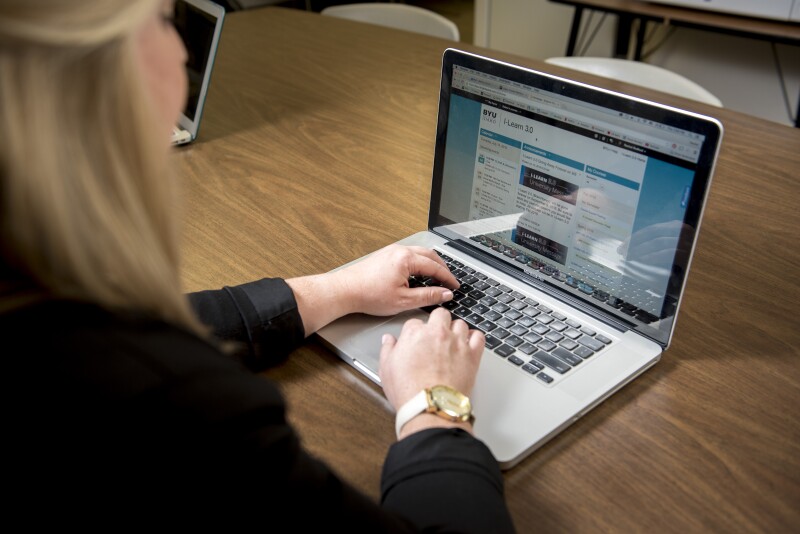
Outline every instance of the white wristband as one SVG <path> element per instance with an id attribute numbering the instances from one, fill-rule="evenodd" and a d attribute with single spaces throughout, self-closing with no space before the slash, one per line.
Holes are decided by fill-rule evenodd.
<path id="1" fill-rule="evenodd" d="M 422 390 L 414 396 L 398 409 L 396 416 L 395 428 L 398 439 L 403 426 L 418 415 L 427 412 L 428 408 L 427 392 Z"/>

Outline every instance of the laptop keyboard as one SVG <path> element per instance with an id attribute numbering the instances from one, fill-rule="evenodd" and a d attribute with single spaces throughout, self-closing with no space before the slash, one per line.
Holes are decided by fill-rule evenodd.
<path id="1" fill-rule="evenodd" d="M 547 384 L 564 376 L 609 345 L 612 340 L 575 320 L 519 292 L 441 252 L 436 251 L 462 285 L 454 293 L 454 298 L 440 306 L 449 310 L 453 316 L 464 320 L 473 328 L 480 329 L 485 333 L 486 347 L 500 357 Z M 412 287 L 427 285 L 440 285 L 438 281 L 429 277 L 412 277 L 409 281 Z M 436 306 L 425 309 L 430 312 Z"/>

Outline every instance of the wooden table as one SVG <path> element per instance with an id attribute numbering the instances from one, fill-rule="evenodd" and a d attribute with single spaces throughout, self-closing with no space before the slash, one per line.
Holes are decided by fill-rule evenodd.
<path id="1" fill-rule="evenodd" d="M 799 266 L 800 130 L 665 94 L 573 72 L 532 60 L 496 53 L 496 57 L 711 114 L 723 121 L 726 133 L 674 342 L 660 363 L 505 474 L 507 498 L 519 532 L 566 532 L 787 532 L 800 530 L 800 380 Z M 198 141 L 177 151 L 177 169 L 185 189 L 185 289 L 215 288 L 268 276 L 289 277 L 326 271 L 426 226 L 441 59 L 445 41 L 290 9 L 269 8 L 230 13 L 226 22 Z M 392 414 L 379 389 L 311 339 L 282 366 L 264 374 L 280 383 L 290 403 L 290 416 L 306 447 L 366 494 L 377 497 L 382 460 L 394 439 Z"/>
<path id="2" fill-rule="evenodd" d="M 634 60 L 641 60 L 646 29 L 649 22 L 681 27 L 690 28 L 798 46 L 800 42 L 800 23 L 795 22 L 743 16 L 712 10 L 695 9 L 674 5 L 669 5 L 638 0 L 549 0 L 553 2 L 573 6 L 574 10 L 566 51 L 567 56 L 573 56 L 584 10 L 600 11 L 616 15 L 618 20 L 614 52 L 614 57 L 627 58 L 632 34 L 634 21 L 640 21 L 635 37 Z M 800 96 L 795 116 L 795 126 L 800 128 Z"/>

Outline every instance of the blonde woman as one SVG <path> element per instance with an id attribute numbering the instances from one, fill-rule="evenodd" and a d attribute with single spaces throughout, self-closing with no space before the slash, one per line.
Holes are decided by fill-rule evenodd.
<path id="1" fill-rule="evenodd" d="M 452 422 L 428 413 L 411 418 L 388 453 L 383 474 L 381 504 L 368 500 L 304 450 L 285 416 L 286 406 L 276 385 L 251 372 L 282 361 L 309 333 L 350 312 L 387 314 L 449 300 L 457 283 L 435 252 L 392 246 L 358 265 L 336 273 L 293 279 L 264 279 L 240 286 L 183 295 L 180 288 L 176 231 L 172 210 L 178 194 L 169 175 L 170 131 L 184 103 L 186 53 L 172 23 L 172 0 L 1 0 L 0 11 L 0 331 L 3 337 L 7 403 L 3 422 L 6 459 L 2 480 L 15 496 L 9 507 L 17 513 L 32 505 L 46 513 L 27 516 L 31 521 L 76 519 L 88 525 L 108 512 L 125 521 L 150 521 L 165 514 L 196 521 L 222 512 L 233 517 L 263 517 L 304 531 L 316 527 L 376 532 L 429 529 L 513 531 L 503 495 L 503 479 L 489 450 L 471 435 L 471 422 Z M 425 387 L 443 383 L 467 394 L 471 393 L 485 337 L 440 309 L 426 322 L 409 322 L 398 339 L 387 336 L 381 349 L 383 388 L 392 405 L 398 409 Z M 432 275 L 443 282 L 443 287 L 411 289 L 406 282 L 411 274 Z M 221 351 L 221 342 L 241 343 L 242 351 Z"/>

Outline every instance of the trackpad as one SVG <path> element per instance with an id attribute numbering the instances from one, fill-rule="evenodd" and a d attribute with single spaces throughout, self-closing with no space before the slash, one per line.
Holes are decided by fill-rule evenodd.
<path id="1" fill-rule="evenodd" d="M 411 310 L 388 318 L 383 322 L 375 326 L 370 327 L 348 339 L 347 353 L 368 369 L 378 375 L 381 345 L 381 341 L 384 334 L 388 333 L 398 338 L 405 322 L 412 318 L 417 318 L 426 323 L 429 315 L 421 310 Z"/>

